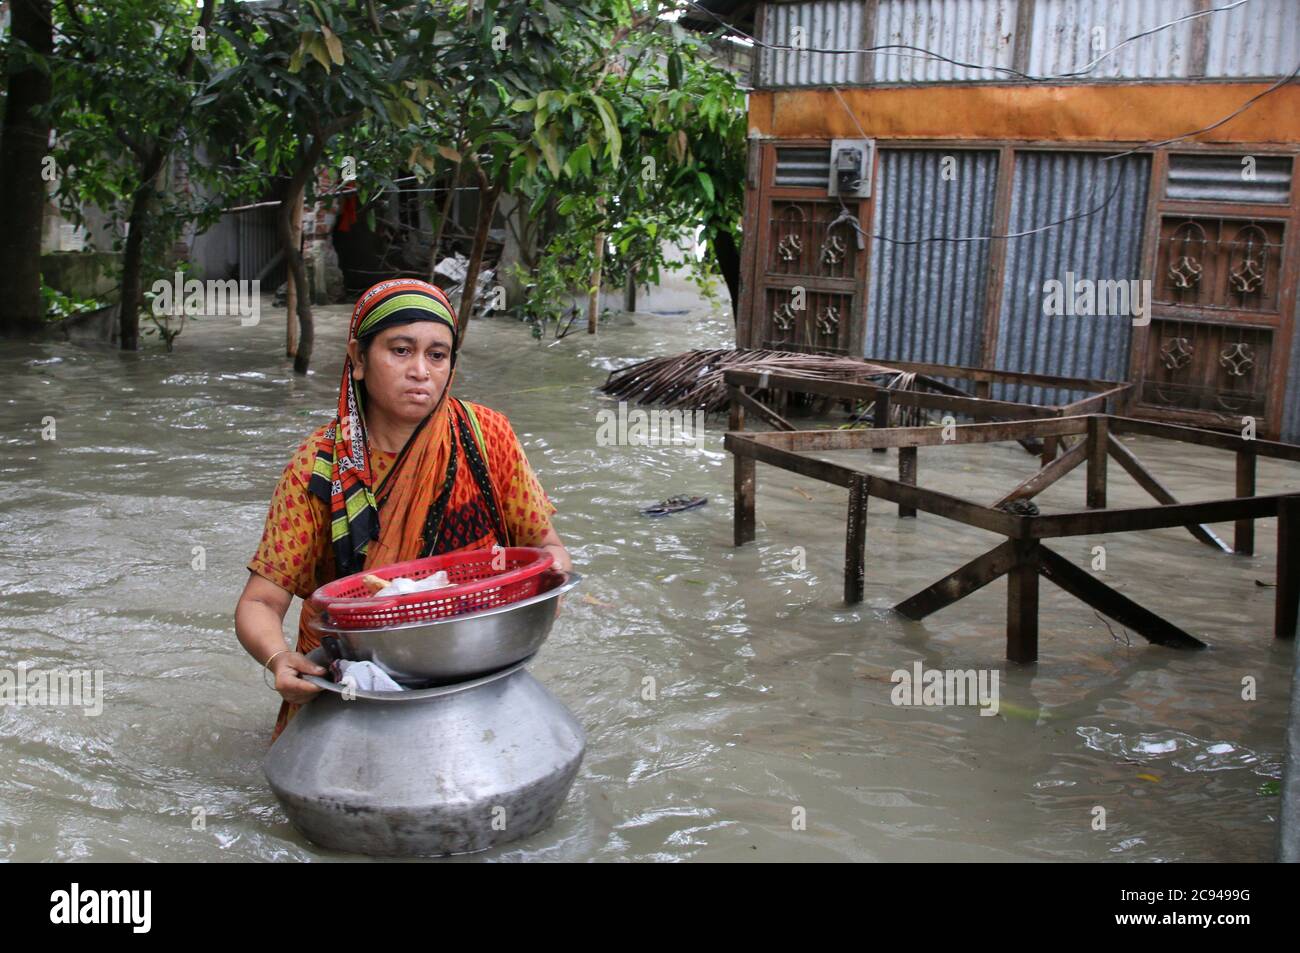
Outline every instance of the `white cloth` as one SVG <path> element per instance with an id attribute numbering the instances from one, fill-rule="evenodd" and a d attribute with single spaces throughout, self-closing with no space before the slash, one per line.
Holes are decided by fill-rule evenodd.
<path id="1" fill-rule="evenodd" d="M 332 665 L 337 683 L 342 684 L 350 682 L 356 690 L 375 691 L 405 691 L 403 687 L 397 683 L 382 669 L 371 661 L 359 661 L 337 660 Z"/>
<path id="2" fill-rule="evenodd" d="M 448 587 L 452 585 L 445 570 L 441 570 L 419 581 L 400 576 L 390 580 L 389 585 L 373 594 L 377 597 L 426 591 Z"/>

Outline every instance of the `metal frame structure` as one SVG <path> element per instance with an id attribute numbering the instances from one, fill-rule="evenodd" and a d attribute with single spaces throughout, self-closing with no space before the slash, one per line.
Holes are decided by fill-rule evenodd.
<path id="1" fill-rule="evenodd" d="M 1106 585 L 1044 545 L 1048 539 L 1183 526 L 1199 536 L 1208 522 L 1235 521 L 1234 551 L 1246 555 L 1254 552 L 1254 520 L 1278 517 L 1277 585 L 1274 632 L 1276 638 L 1294 638 L 1300 611 L 1300 493 L 1256 495 L 1255 476 L 1258 457 L 1300 462 L 1300 445 L 1245 438 L 1202 429 L 1106 414 L 1093 414 L 937 427 L 767 432 L 728 431 L 724 442 L 734 464 L 734 543 L 738 546 L 755 539 L 756 464 L 760 462 L 849 489 L 844 580 L 845 602 L 863 601 L 868 503 L 871 496 L 898 504 L 900 517 L 914 517 L 918 510 L 1005 536 L 1005 541 L 893 607 L 908 618 L 920 619 L 954 603 L 1005 574 L 1008 578 L 1006 657 L 1015 662 L 1035 662 L 1038 657 L 1039 576 L 1043 577 L 1153 643 L 1182 648 L 1205 648 L 1202 641 Z M 983 505 L 916 485 L 918 448 L 1036 438 L 1077 441 L 996 503 Z M 1115 435 L 1139 434 L 1235 452 L 1237 458 L 1235 497 L 1180 504 Z M 1086 509 L 1050 515 L 1023 515 L 1001 508 L 1011 501 L 1031 499 L 1080 464 L 1086 465 Z M 898 448 L 900 477 L 897 481 L 806 455 L 815 452 Z M 1107 508 L 1107 459 L 1113 456 L 1161 506 Z"/>

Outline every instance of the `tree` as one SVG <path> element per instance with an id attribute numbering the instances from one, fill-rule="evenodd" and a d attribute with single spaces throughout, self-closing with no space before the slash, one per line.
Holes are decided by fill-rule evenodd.
<path id="1" fill-rule="evenodd" d="M 160 192 L 159 180 L 176 151 L 189 146 L 188 132 L 202 120 L 195 112 L 196 88 L 207 71 L 208 33 L 212 22 L 216 0 L 204 0 L 200 7 L 164 0 L 118 0 L 112 9 L 66 0 L 60 5 L 60 31 L 67 42 L 54 70 L 60 202 L 75 220 L 85 205 L 93 203 L 108 213 L 115 226 L 125 222 L 127 235 L 121 240 L 119 342 L 123 350 L 138 349 L 140 332 L 139 313 L 148 266 L 158 267 L 169 240 L 154 243 L 155 261 L 148 262 L 160 202 L 172 200 Z M 180 229 L 180 216 L 171 215 L 168 239 Z"/>
<path id="2" fill-rule="evenodd" d="M 591 88 L 595 63 L 607 56 L 608 26 L 623 0 L 547 0 L 540 4 L 524 4 L 507 0 L 483 0 L 476 8 L 456 4 L 464 20 L 458 28 L 455 15 L 447 17 L 451 28 L 434 36 L 441 78 L 427 107 L 428 115 L 456 117 L 450 129 L 430 121 L 438 153 L 454 164 L 453 183 L 463 176 L 478 185 L 478 213 L 458 314 L 463 340 L 474 305 L 478 279 L 490 229 L 501 194 L 535 178 L 542 157 L 554 163 L 560 135 L 557 129 L 544 129 L 537 121 L 549 109 L 566 109 L 576 123 L 618 135 L 609 106 Z M 617 162 L 618 142 L 609 143 Z"/>
<path id="3" fill-rule="evenodd" d="M 0 237 L 0 334 L 33 334 L 44 325 L 44 307 L 41 292 L 40 251 L 47 182 L 43 175 L 49 150 L 50 122 L 48 108 L 52 88 L 48 58 L 52 55 L 54 31 L 49 0 L 16 0 L 11 6 L 10 36 L 5 51 L 5 73 L 8 88 L 3 126 L 0 130 L 0 204 L 7 220 Z"/>
<path id="4" fill-rule="evenodd" d="M 291 212 L 300 195 L 314 193 L 316 173 L 336 136 L 363 120 L 374 131 L 421 118 L 420 109 L 409 94 L 417 58 L 402 51 L 414 39 L 402 29 L 386 31 L 371 4 L 308 0 L 294 9 L 234 4 L 223 8 L 217 32 L 231 44 L 238 62 L 214 76 L 202 99 L 215 101 L 228 128 L 247 129 L 246 150 L 268 175 L 279 179 L 277 227 L 291 280 L 295 284 L 300 337 L 294 364 L 295 373 L 308 373 L 314 341 L 314 325 L 305 265 L 292 233 Z M 347 156 L 353 175 L 359 165 L 357 156 Z"/>
<path id="5" fill-rule="evenodd" d="M 524 308 L 533 321 L 555 320 L 564 291 L 588 286 L 596 263 L 596 236 L 604 235 L 613 254 L 604 267 L 612 280 L 658 281 L 661 268 L 687 268 L 700 285 L 720 271 L 726 278 L 735 313 L 739 271 L 738 238 L 743 207 L 746 127 L 744 95 L 733 74 L 710 61 L 702 41 L 675 26 L 628 13 L 602 46 L 601 59 L 591 68 L 598 74 L 585 90 L 549 93 L 513 105 L 533 115 L 534 139 L 547 161 L 537 174 L 519 176 L 533 216 L 553 208 L 560 219 L 539 238 L 545 250 L 528 277 L 536 292 Z M 670 262 L 664 257 L 664 244 L 694 245 L 697 233 L 711 254 L 702 261 Z M 584 99 L 600 102 L 601 121 L 608 117 L 614 129 L 589 126 L 571 107 Z M 530 146 L 523 146 L 518 159 L 533 164 Z M 655 28 L 633 33 L 636 23 Z M 615 61 L 610 53 L 620 50 L 625 54 Z"/>

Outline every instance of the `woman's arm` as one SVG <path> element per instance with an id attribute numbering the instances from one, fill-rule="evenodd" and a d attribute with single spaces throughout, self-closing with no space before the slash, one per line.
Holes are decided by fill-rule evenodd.
<path id="1" fill-rule="evenodd" d="M 572 571 L 572 561 L 562 541 L 553 527 L 548 527 L 546 535 L 534 545 L 550 551 L 554 558 L 554 568 L 564 572 Z"/>
<path id="2" fill-rule="evenodd" d="M 324 676 L 327 670 L 297 652 L 284 650 L 283 621 L 293 597 L 291 593 L 256 573 L 250 572 L 249 578 L 236 606 L 235 617 L 236 634 L 242 646 L 262 665 L 275 655 L 271 668 L 275 678 L 275 688 L 286 701 L 299 704 L 307 701 L 322 689 L 300 678 L 298 673 Z"/>

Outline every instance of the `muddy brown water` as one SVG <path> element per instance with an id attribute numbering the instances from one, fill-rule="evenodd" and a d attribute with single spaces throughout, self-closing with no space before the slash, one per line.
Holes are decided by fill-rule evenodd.
<path id="1" fill-rule="evenodd" d="M 1023 667 L 1004 662 L 1004 582 L 916 624 L 889 607 L 998 541 L 992 535 L 926 516 L 900 521 L 893 506 L 871 501 L 865 603 L 847 607 L 841 598 L 846 491 L 759 465 L 757 541 L 731 546 L 731 462 L 721 446 L 725 419 L 712 417 L 702 446 L 597 446 L 598 410 L 617 406 L 594 389 L 611 369 L 652 354 L 731 344 L 730 320 L 704 312 L 677 316 L 621 315 L 593 337 L 579 332 L 547 347 L 510 318 L 476 323 L 460 361 L 456 392 L 507 413 L 558 510 L 556 525 L 585 576 L 531 670 L 587 727 L 590 747 L 567 804 L 551 829 L 474 860 L 1272 860 L 1293 646 L 1271 637 L 1274 577 L 1274 520 L 1258 523 L 1256 557 L 1217 555 L 1179 529 L 1057 541 L 1057 550 L 1084 567 L 1106 545 L 1105 580 L 1213 645 L 1201 653 L 1147 646 L 1044 582 L 1040 663 Z M 296 445 L 333 411 L 348 309 L 323 310 L 313 375 L 296 379 L 283 356 L 283 311 L 266 308 L 257 327 L 214 316 L 190 323 L 171 355 L 155 349 L 131 355 L 62 343 L 7 345 L 0 362 L 9 386 L 1 403 L 0 668 L 102 670 L 105 707 L 97 718 L 70 706 L 0 705 L 0 858 L 11 860 L 365 860 L 315 849 L 292 829 L 260 773 L 279 701 L 234 637 L 232 615 L 275 481 Z M 991 502 L 1031 471 L 1035 461 L 1014 445 L 922 450 L 921 484 Z M 925 669 L 982 669 L 1000 676 L 1000 709 L 894 706 L 892 672 Z M 1142 439 L 1129 444 L 1184 500 L 1232 495 L 1231 455 Z M 657 520 L 638 516 L 638 508 L 677 493 L 707 495 L 707 506 Z M 1044 494 L 1044 510 L 1076 508 L 1083 500 L 1082 469 Z M 1300 468 L 1261 461 L 1261 492 L 1300 488 Z M 1111 505 L 1148 502 L 1112 467 Z M 834 455 L 888 474 L 894 453 Z M 55 418 L 55 440 L 41 439 L 45 417 Z M 1243 679 L 1254 679 L 1258 697 L 1243 700 Z"/>

